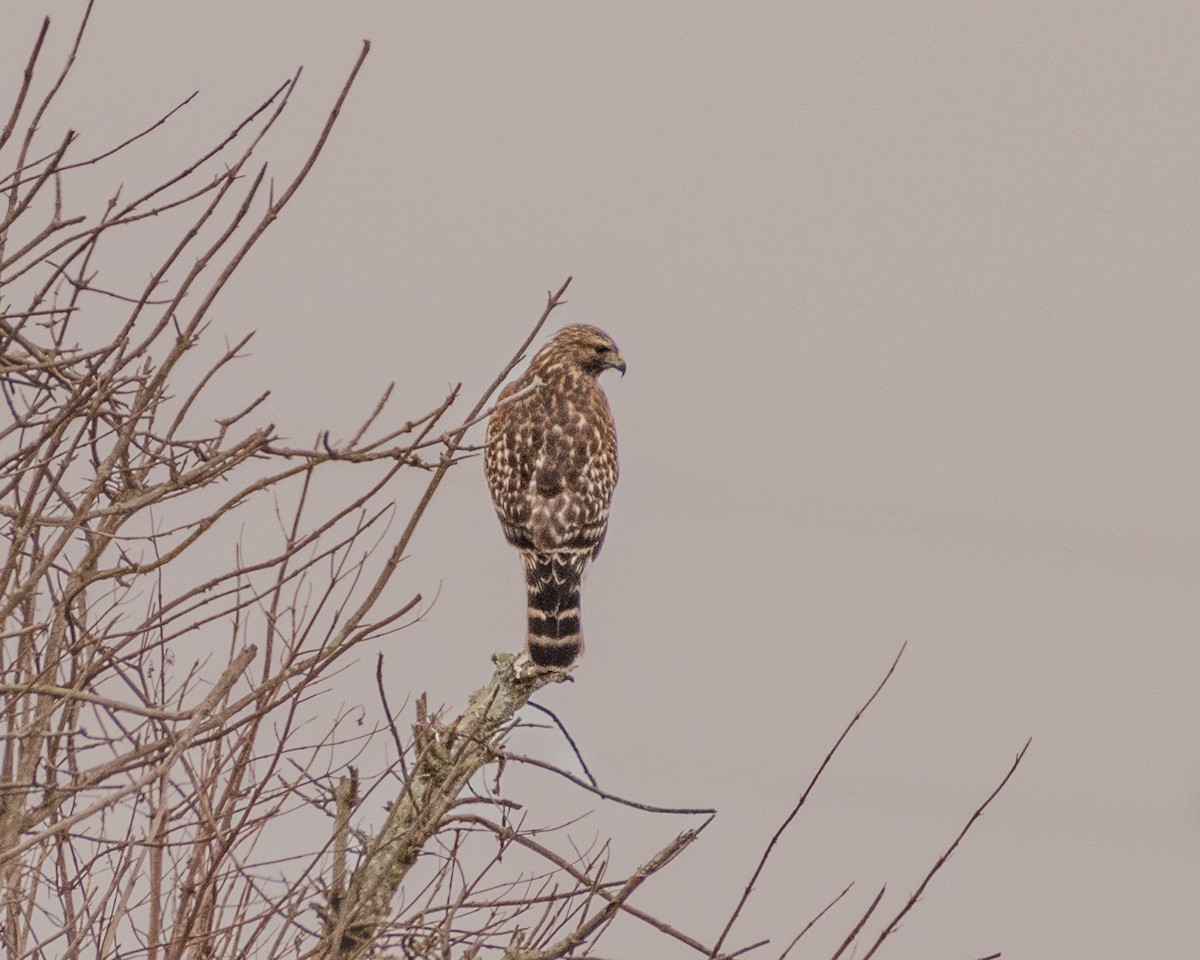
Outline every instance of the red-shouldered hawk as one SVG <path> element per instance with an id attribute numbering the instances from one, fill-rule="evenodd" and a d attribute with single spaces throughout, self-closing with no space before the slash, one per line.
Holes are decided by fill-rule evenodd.
<path id="1" fill-rule="evenodd" d="M 561 667 L 571 664 L 581 651 L 580 594 L 584 567 L 599 554 L 606 533 L 609 507 L 618 476 L 617 443 L 611 411 L 597 378 L 606 368 L 617 368 L 623 375 L 627 367 L 614 341 L 603 330 L 587 325 L 572 325 L 559 330 L 531 361 L 526 371 L 499 394 L 500 402 L 527 389 L 526 394 L 496 409 L 488 424 L 484 467 L 493 502 L 507 540 L 520 551 L 525 570 L 528 596 L 527 651 L 536 665 Z"/>

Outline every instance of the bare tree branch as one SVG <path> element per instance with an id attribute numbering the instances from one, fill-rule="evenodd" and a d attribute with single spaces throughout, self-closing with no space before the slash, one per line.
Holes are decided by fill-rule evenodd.
<path id="1" fill-rule="evenodd" d="M 916 904 L 935 875 L 945 864 L 969 831 L 991 803 L 1005 787 L 1018 768 L 1032 742 L 1031 737 L 1017 754 L 1011 766 L 1000 782 L 976 809 L 950 845 L 934 864 L 906 903 L 879 935 L 875 941 L 864 955 L 862 960 L 867 960 L 873 956 L 889 935 L 893 933 L 903 919 Z"/>
<path id="2" fill-rule="evenodd" d="M 711 958 L 715 958 L 741 912 L 777 843 L 807 801 L 809 795 L 845 739 L 891 678 L 908 644 L 903 644 L 883 678 L 865 702 L 856 713 L 827 754 L 798 799 L 792 810 L 773 834 L 739 900 L 713 948 Z"/>

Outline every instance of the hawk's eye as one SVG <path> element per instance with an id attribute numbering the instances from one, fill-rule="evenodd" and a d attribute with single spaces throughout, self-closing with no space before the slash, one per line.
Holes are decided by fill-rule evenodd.
<path id="1" fill-rule="evenodd" d="M 602 354 L 607 352 L 607 346 L 602 344 L 598 344 L 594 347 L 596 354 Z"/>

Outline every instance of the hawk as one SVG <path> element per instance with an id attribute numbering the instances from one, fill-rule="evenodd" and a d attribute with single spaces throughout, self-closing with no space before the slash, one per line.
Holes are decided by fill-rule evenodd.
<path id="1" fill-rule="evenodd" d="M 536 665 L 568 667 L 581 652 L 580 597 L 583 570 L 599 553 L 605 537 L 610 503 L 619 476 L 615 429 L 611 412 L 597 376 L 612 367 L 624 374 L 627 366 L 611 336 L 590 325 L 572 325 L 559 330 L 533 358 L 525 372 L 499 394 L 500 405 L 491 416 L 487 431 L 484 466 L 493 502 L 506 538 L 520 553 L 525 570 L 528 602 L 527 652 Z"/>

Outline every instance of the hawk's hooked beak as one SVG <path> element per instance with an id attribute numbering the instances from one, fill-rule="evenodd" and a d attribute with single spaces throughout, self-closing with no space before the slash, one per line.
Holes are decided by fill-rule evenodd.
<path id="1" fill-rule="evenodd" d="M 625 361 L 621 355 L 617 354 L 613 363 L 612 366 L 620 371 L 622 377 L 625 375 L 627 367 Z"/>

